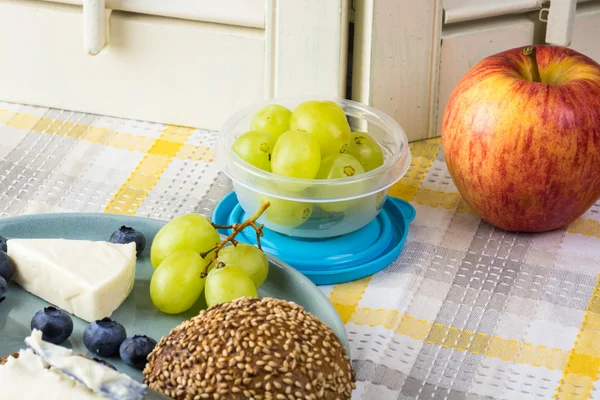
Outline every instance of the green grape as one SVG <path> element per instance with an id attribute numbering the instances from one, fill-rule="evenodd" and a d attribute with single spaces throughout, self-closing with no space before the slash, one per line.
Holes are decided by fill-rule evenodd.
<path id="1" fill-rule="evenodd" d="M 384 157 L 380 146 L 374 139 L 364 132 L 353 132 L 351 135 L 351 141 L 347 153 L 355 157 L 362 165 L 366 171 L 372 170 L 384 164 Z"/>
<path id="2" fill-rule="evenodd" d="M 317 203 L 318 207 L 327 212 L 332 213 L 343 213 L 347 214 L 364 212 L 366 206 L 368 205 L 364 197 L 356 199 L 341 201 L 322 203 Z"/>
<path id="3" fill-rule="evenodd" d="M 341 106 L 338 104 L 332 101 L 325 101 L 323 102 L 329 104 L 333 107 L 340 113 L 345 117 L 345 113 Z"/>
<path id="4" fill-rule="evenodd" d="M 205 279 L 200 276 L 209 260 L 201 258 L 198 253 L 191 250 L 182 250 L 172 254 L 163 260 L 153 274 L 150 283 L 150 294 L 152 302 L 161 312 L 169 314 L 177 314 L 186 311 L 191 308 L 199 297 L 205 285 Z"/>
<path id="5" fill-rule="evenodd" d="M 253 131 L 249 131 L 238 137 L 235 141 L 232 147 L 234 152 L 245 161 L 258 168 L 266 171 L 271 172 L 271 156 L 275 143 L 275 139 L 268 133 Z"/>
<path id="6" fill-rule="evenodd" d="M 322 157 L 330 156 L 346 152 L 348 146 L 350 141 L 351 133 L 348 122 L 344 113 L 340 113 L 340 107 L 329 102 L 317 101 L 308 101 L 301 104 L 293 111 L 290 126 L 292 130 L 299 130 L 311 133 L 319 142 Z"/>
<path id="7" fill-rule="evenodd" d="M 322 160 L 321 165 L 316 177 L 318 179 L 334 179 L 345 178 L 364 173 L 365 171 L 360 162 L 353 156 L 346 154 L 338 154 L 338 155 L 326 157 Z"/>
<path id="8" fill-rule="evenodd" d="M 240 267 L 231 265 L 220 268 L 215 268 L 210 271 L 206 279 L 205 297 L 208 308 L 220 303 L 228 302 L 241 297 L 258 297 L 256 286 L 253 282 Z"/>
<path id="9" fill-rule="evenodd" d="M 311 203 L 299 202 L 275 198 L 266 198 L 270 203 L 270 205 L 265 212 L 265 217 L 272 222 L 282 226 L 293 228 L 300 226 L 309 219 L 313 211 L 313 204 Z"/>
<path id="10" fill-rule="evenodd" d="M 221 262 L 228 266 L 239 266 L 252 280 L 257 288 L 263 284 L 267 277 L 269 269 L 269 265 L 267 257 L 261 250 L 254 246 L 244 243 L 240 243 L 235 246 L 228 246 L 220 250 L 218 254 L 217 262 Z"/>
<path id="11" fill-rule="evenodd" d="M 150 256 L 153 267 L 157 268 L 165 258 L 174 253 L 181 250 L 192 250 L 198 253 L 206 252 L 212 249 L 220 240 L 220 236 L 209 220 L 205 217 L 199 214 L 187 214 L 174 219 L 161 228 L 155 237 L 151 246 Z"/>
<path id="12" fill-rule="evenodd" d="M 291 111 L 282 105 L 272 104 L 264 107 L 253 116 L 250 123 L 250 129 L 255 131 L 264 132 L 272 135 L 276 141 L 282 133 L 290 130 Z"/>
<path id="13" fill-rule="evenodd" d="M 319 148 L 319 144 L 309 133 L 293 130 L 283 133 L 276 142 L 272 155 L 271 166 L 273 173 L 289 177 L 311 179 L 315 178 L 320 166 L 321 158 L 321 154 Z"/>
<path id="14" fill-rule="evenodd" d="M 322 160 L 321 166 L 318 174 L 317 175 L 317 179 L 334 179 L 345 178 L 364 173 L 365 172 L 363 167 L 357 159 L 350 155 L 346 154 L 338 154 L 338 155 L 327 157 Z M 318 204 L 320 208 L 328 212 L 344 212 L 356 202 L 355 200 L 348 200 L 344 201 L 321 203 Z"/>

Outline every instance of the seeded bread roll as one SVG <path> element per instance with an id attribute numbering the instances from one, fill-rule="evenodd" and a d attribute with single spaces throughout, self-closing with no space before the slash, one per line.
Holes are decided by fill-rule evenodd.
<path id="1" fill-rule="evenodd" d="M 200 312 L 198 316 L 182 323 L 161 340 L 150 355 L 143 373 L 148 386 L 176 400 L 215 398 L 227 400 L 250 399 L 306 399 L 345 400 L 351 398 L 351 393 L 355 386 L 355 376 L 344 348 L 333 331 L 316 317 L 294 303 L 270 298 L 241 298 Z"/>

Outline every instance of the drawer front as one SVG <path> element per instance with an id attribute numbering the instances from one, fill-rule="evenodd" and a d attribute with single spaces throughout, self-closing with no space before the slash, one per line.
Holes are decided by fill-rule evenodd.
<path id="1" fill-rule="evenodd" d="M 138 0 L 105 0 L 106 8 L 114 10 L 176 18 L 207 22 L 211 22 L 239 26 L 265 28 L 265 21 L 266 7 L 265 0 Z M 81 6 L 84 0 L 40 0 L 47 2 L 77 5 Z"/>
<path id="2" fill-rule="evenodd" d="M 444 23 L 449 24 L 467 21 L 474 21 L 492 17 L 523 13 L 539 9 L 541 2 L 540 0 L 443 0 L 444 14 Z"/>

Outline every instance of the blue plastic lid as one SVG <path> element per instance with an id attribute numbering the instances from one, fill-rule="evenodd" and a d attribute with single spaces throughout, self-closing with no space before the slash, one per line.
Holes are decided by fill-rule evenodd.
<path id="1" fill-rule="evenodd" d="M 400 254 L 408 233 L 408 225 L 415 217 L 415 209 L 407 202 L 398 198 L 388 197 L 382 210 L 374 220 L 359 230 L 339 237 L 315 239 L 296 238 L 278 233 L 264 227 L 261 245 L 265 252 L 287 263 L 305 275 L 316 284 L 325 285 L 351 281 L 371 275 L 390 265 Z M 229 225 L 242 222 L 248 217 L 240 205 L 234 191 L 223 198 L 214 211 L 213 218 L 214 223 L 220 225 Z M 255 230 L 248 227 L 236 237 L 238 241 L 257 245 Z M 232 230 L 221 229 L 220 233 L 228 235 Z"/>

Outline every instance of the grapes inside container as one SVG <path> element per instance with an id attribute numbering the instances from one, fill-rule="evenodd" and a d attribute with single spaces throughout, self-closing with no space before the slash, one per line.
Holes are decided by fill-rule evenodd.
<path id="1" fill-rule="evenodd" d="M 405 174 L 410 164 L 411 157 L 406 134 L 397 122 L 377 109 L 350 100 L 312 97 L 308 98 L 277 98 L 242 109 L 228 119 L 221 130 L 216 148 L 216 158 L 220 168 L 231 180 L 239 203 L 246 213 L 253 213 L 266 199 L 272 204 L 258 222 L 273 231 L 290 236 L 304 238 L 325 238 L 343 235 L 360 229 L 373 220 L 381 210 L 388 194 L 389 188 Z"/>

